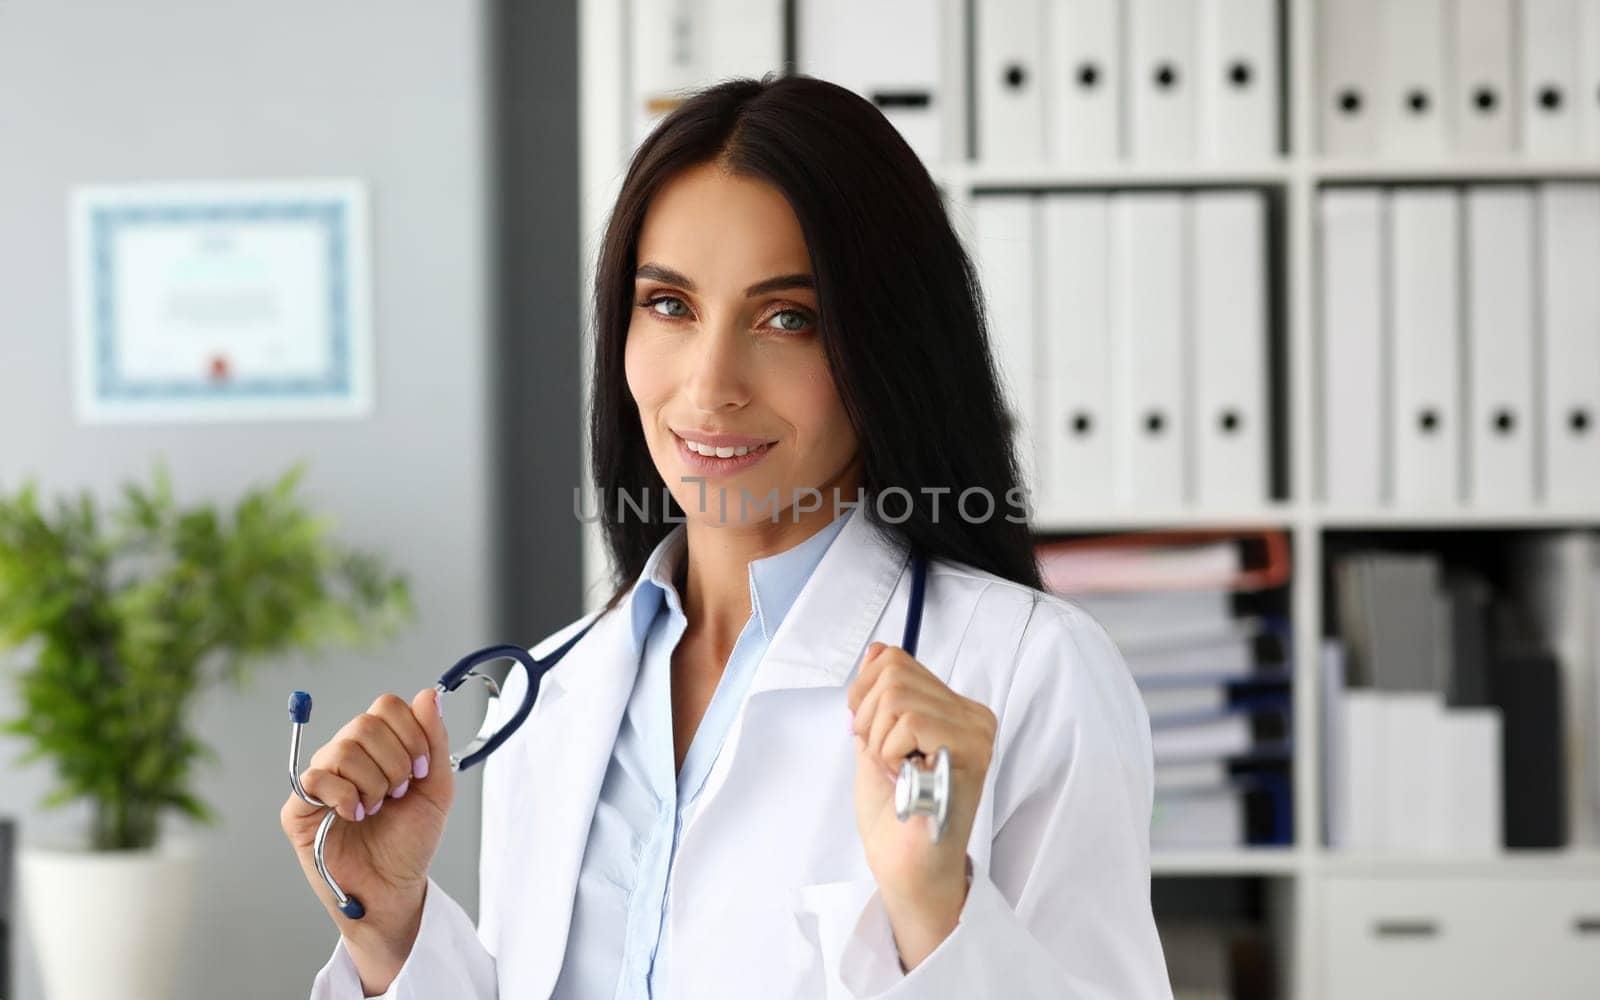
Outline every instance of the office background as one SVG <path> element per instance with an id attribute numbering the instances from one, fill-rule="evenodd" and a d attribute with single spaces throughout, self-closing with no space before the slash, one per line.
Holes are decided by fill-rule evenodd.
<path id="1" fill-rule="evenodd" d="M 34 472 L 49 486 L 108 488 L 168 454 L 180 489 L 223 496 L 302 455 L 314 460 L 310 486 L 352 540 L 388 551 L 414 578 L 423 623 L 390 651 L 263 671 L 254 695 L 211 698 L 200 731 L 224 756 L 199 789 L 226 817 L 209 839 L 185 995 L 298 996 L 333 941 L 276 827 L 283 789 L 281 690 L 314 690 L 321 719 L 349 717 L 383 689 L 408 694 L 485 636 L 530 642 L 602 596 L 599 538 L 565 528 L 581 463 L 582 291 L 626 156 L 680 89 L 724 75 L 798 68 L 872 97 L 925 159 L 983 271 L 996 337 L 1039 501 L 1037 530 L 1065 581 L 1076 544 L 1138 531 L 1210 533 L 1142 550 L 1130 571 L 1154 579 L 1198 553 L 1222 561 L 1226 601 L 1083 601 L 1114 626 L 1141 681 L 1174 667 L 1137 626 L 1176 607 L 1222 635 L 1272 621 L 1276 650 L 1252 640 L 1239 677 L 1197 693 L 1230 699 L 1215 720 L 1173 726 L 1155 706 L 1206 704 L 1192 687 L 1146 686 L 1160 747 L 1182 751 L 1157 776 L 1183 785 L 1157 817 L 1154 897 L 1179 997 L 1499 996 L 1506 982 L 1546 997 L 1583 996 L 1600 978 L 1600 842 L 1577 819 L 1592 816 L 1599 493 L 1597 437 L 1575 413 L 1600 405 L 1600 308 L 1584 292 L 1584 261 L 1600 262 L 1600 0 L 582 0 L 416 4 L 76 3 L 0 0 L 0 132 L 28 154 L 1 160 L 0 481 Z M 71 413 L 65 197 L 70 186 L 92 181 L 334 175 L 366 177 L 373 195 L 377 413 L 364 422 L 87 429 Z M 1488 600 L 1461 573 L 1491 581 L 1507 604 L 1567 607 L 1566 633 L 1550 623 L 1516 706 L 1457 689 L 1499 667 L 1464 655 L 1484 642 L 1469 629 L 1446 654 L 1434 625 Z M 476 901 L 476 785 L 468 780 L 437 864 L 441 881 L 470 910 Z M 32 812 L 44 774 L 2 770 L 0 804 L 22 803 L 23 838 L 67 830 L 82 817 Z M 1423 732 L 1463 751 L 1451 779 L 1415 764 Z M 1541 785 L 1521 769 L 1553 746 L 1565 774 Z M 1189 787 L 1227 759 L 1222 795 Z M 23 940 L 19 997 L 36 995 Z M 1241 688 L 1269 708 L 1241 712 Z M 1565 740 L 1539 742 L 1561 716 Z"/>
<path id="2" fill-rule="evenodd" d="M 202 845 L 196 913 L 177 998 L 303 996 L 337 936 L 300 873 L 277 820 L 285 796 L 286 694 L 295 688 L 314 692 L 318 711 L 305 735 L 313 748 L 384 691 L 410 697 L 466 651 L 494 641 L 530 643 L 578 614 L 578 541 L 567 525 L 577 464 L 577 295 L 575 3 L 429 3 L 77 2 L 6 0 L 0 13 L 0 274 L 0 479 L 10 490 L 35 475 L 45 496 L 86 486 L 109 500 L 124 479 L 148 481 L 154 457 L 166 456 L 180 500 L 226 502 L 304 457 L 311 463 L 302 492 L 349 543 L 382 552 L 411 578 L 420 621 L 384 650 L 263 666 L 247 695 L 213 692 L 196 703 L 196 734 L 220 753 L 218 766 L 197 768 L 196 793 L 221 813 L 221 825 L 195 832 Z M 376 408 L 368 420 L 86 427 L 73 414 L 67 199 L 73 185 L 106 182 L 324 177 L 364 177 L 371 199 Z M 47 766 L 12 767 L 20 743 L 0 739 L 0 812 L 18 817 L 20 839 L 45 841 L 81 833 L 87 810 L 38 811 L 36 802 L 50 785 Z M 434 870 L 469 910 L 477 901 L 478 783 L 464 779 Z M 15 998 L 43 998 L 26 935 L 15 943 Z M 0 706 L 15 707 L 7 683 Z M 167 832 L 191 826 L 169 818 Z"/>

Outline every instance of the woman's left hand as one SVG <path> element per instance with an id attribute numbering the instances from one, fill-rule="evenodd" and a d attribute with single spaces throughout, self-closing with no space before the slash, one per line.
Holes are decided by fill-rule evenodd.
<path id="1" fill-rule="evenodd" d="M 986 705 L 957 694 L 902 649 L 875 642 L 869 646 L 856 679 L 846 688 L 857 760 L 855 794 L 857 823 L 869 866 L 880 888 L 905 968 L 912 968 L 955 928 L 967 894 L 967 847 L 994 745 L 997 719 Z M 946 832 L 938 844 L 931 842 L 931 817 L 914 817 L 902 823 L 896 813 L 894 792 L 902 760 L 915 749 L 925 756 L 913 765 L 930 768 L 940 745 L 948 749 L 951 772 L 951 795 Z"/>

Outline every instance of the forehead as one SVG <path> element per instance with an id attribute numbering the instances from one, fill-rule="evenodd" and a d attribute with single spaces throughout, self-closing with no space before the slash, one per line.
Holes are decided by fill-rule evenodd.
<path id="1" fill-rule="evenodd" d="M 640 231 L 637 263 L 651 262 L 666 265 L 709 287 L 740 287 L 779 273 L 810 272 L 809 258 L 799 222 L 785 197 L 776 187 L 761 179 L 735 174 L 715 164 L 704 164 L 689 168 L 669 179 L 651 199 Z"/>

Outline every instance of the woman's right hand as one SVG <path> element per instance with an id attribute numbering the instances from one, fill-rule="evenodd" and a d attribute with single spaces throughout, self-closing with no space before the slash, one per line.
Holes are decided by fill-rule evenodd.
<path id="1" fill-rule="evenodd" d="M 415 940 L 431 862 L 440 843 L 455 791 L 454 773 L 449 765 L 448 737 L 433 687 L 418 692 L 409 705 L 393 693 L 380 696 L 366 712 L 354 717 L 315 753 L 299 778 L 308 795 L 332 806 L 340 818 L 330 826 L 323 850 L 328 870 L 346 894 L 358 898 L 366 913 L 359 922 L 343 916 L 333 894 L 316 870 L 313 841 L 326 809 L 308 804 L 291 791 L 280 812 L 280 822 L 309 883 L 346 939 L 385 945 L 403 960 Z"/>

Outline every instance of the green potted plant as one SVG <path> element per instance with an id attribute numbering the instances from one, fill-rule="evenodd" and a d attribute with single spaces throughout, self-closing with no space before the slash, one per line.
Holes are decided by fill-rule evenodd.
<path id="1" fill-rule="evenodd" d="M 40 803 L 48 809 L 87 799 L 93 818 L 83 844 L 64 848 L 25 844 L 19 855 L 23 898 L 51 999 L 169 997 L 193 892 L 193 855 L 187 847 L 171 848 L 159 834 L 162 816 L 174 811 L 211 824 L 216 816 L 189 788 L 194 763 L 217 756 L 191 733 L 188 714 L 194 694 L 215 682 L 241 688 L 255 662 L 292 653 L 316 653 L 327 644 L 360 645 L 391 636 L 415 617 L 407 583 L 376 556 L 344 548 L 327 538 L 328 522 L 307 510 L 293 493 L 306 468 L 298 463 L 272 485 L 247 490 L 227 517 L 212 505 L 178 507 L 165 466 L 157 463 L 152 489 L 126 484 L 117 507 L 104 517 L 90 493 L 56 499 L 53 515 L 42 509 L 32 481 L 14 495 L 0 490 L 0 650 L 21 667 L 11 678 L 22 714 L 0 726 L 28 746 L 16 763 L 50 760 L 59 783 Z"/>

